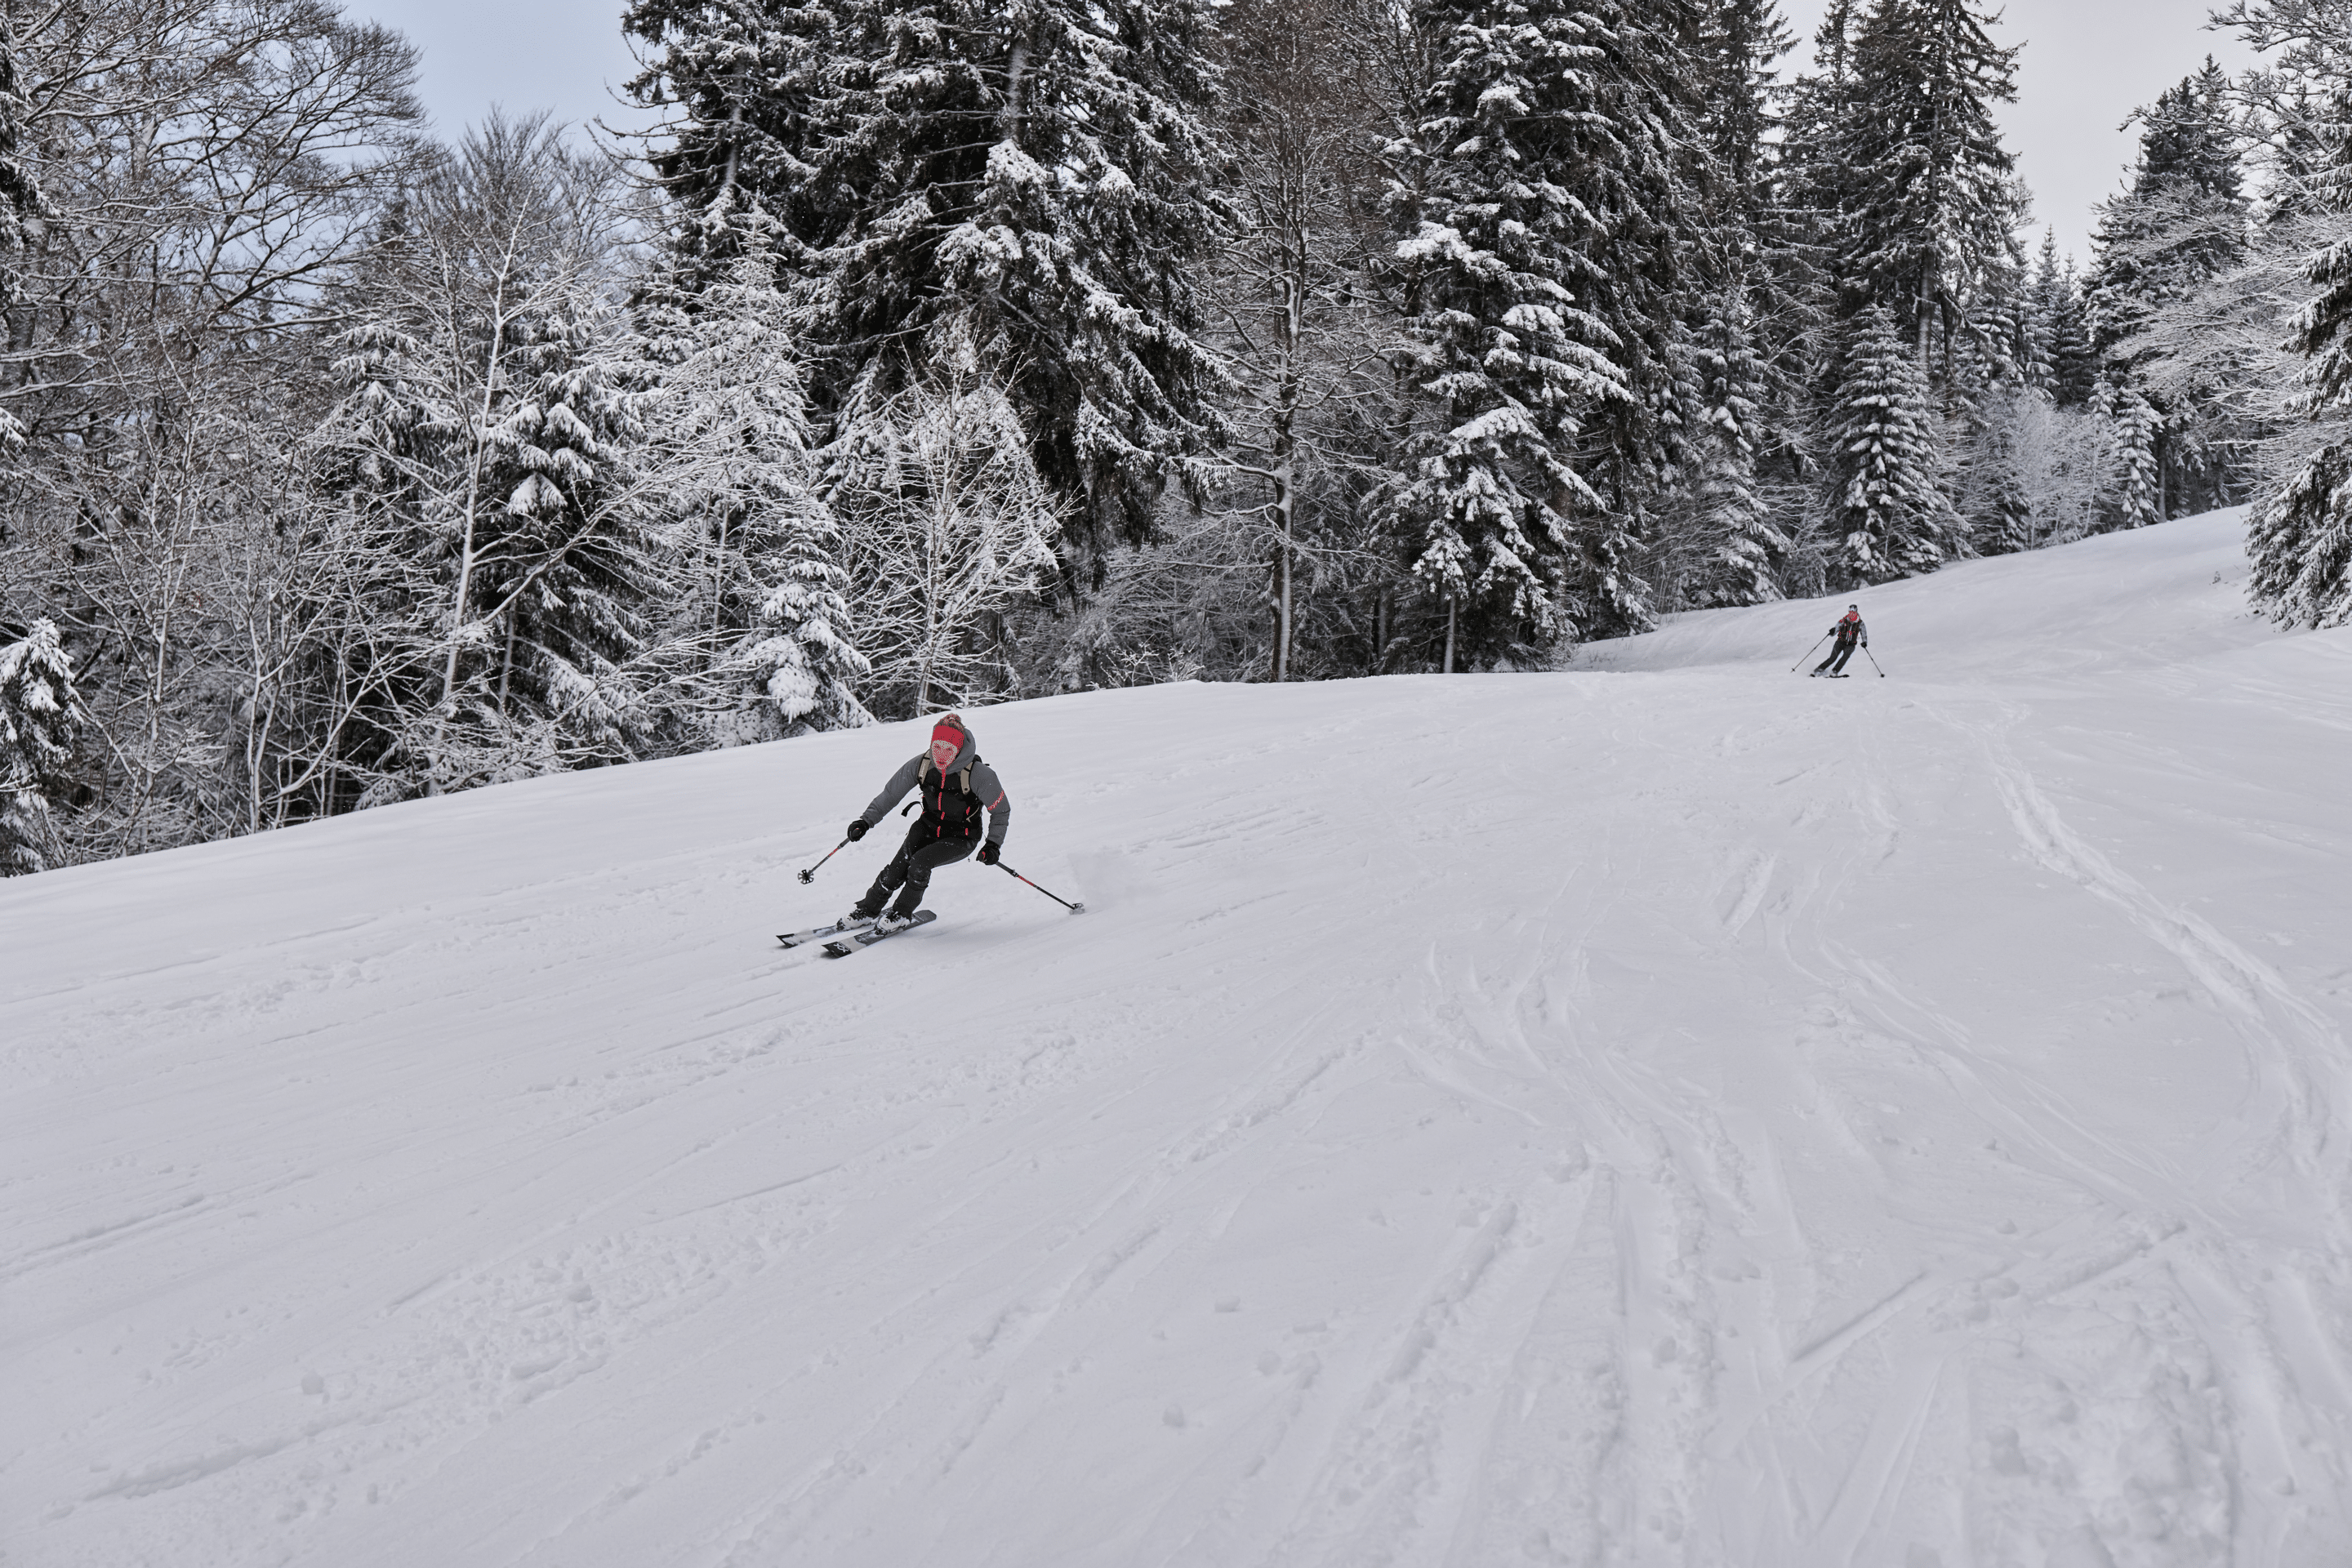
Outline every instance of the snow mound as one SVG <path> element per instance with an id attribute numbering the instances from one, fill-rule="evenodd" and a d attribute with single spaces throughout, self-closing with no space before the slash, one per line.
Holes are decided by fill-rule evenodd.
<path id="1" fill-rule="evenodd" d="M 1130 690 L 1011 705 L 973 717 L 1020 809 L 1007 859 L 1090 912 L 1073 918 L 1003 873 L 962 864 L 933 883 L 939 923 L 837 963 L 770 940 L 847 906 L 895 826 L 795 882 L 920 735 L 901 725 L 476 793 L 273 836 L 0 884 L 0 1370 L 13 1440 L 0 1450 L 0 1531 L 8 1562 L 57 1565 L 1246 1564 L 2336 1564 L 2352 1536 L 2352 1064 L 2344 889 L 2352 883 L 2352 635 L 2284 636 L 2247 615 L 2234 515 L 1953 569 L 1861 600 L 1888 679 L 1807 682 L 1786 668 L 1844 601 L 1692 616 L 1543 675 Z"/>

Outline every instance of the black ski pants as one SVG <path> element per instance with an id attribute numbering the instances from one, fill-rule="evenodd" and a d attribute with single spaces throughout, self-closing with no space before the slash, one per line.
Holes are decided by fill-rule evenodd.
<path id="1" fill-rule="evenodd" d="M 1823 659 L 1812 673 L 1817 675 L 1826 671 L 1832 673 L 1841 672 L 1859 643 L 1840 643 L 1834 647 L 1831 655 Z"/>
<path id="2" fill-rule="evenodd" d="M 922 903 L 933 871 L 971 855 L 980 841 L 977 837 L 934 837 L 935 829 L 918 819 L 896 854 L 856 906 L 861 914 L 879 914 L 894 889 L 899 892 L 894 910 L 901 918 L 912 914 Z"/>

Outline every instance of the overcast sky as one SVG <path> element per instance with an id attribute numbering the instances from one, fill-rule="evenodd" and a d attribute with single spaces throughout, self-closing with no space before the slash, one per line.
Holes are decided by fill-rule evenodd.
<path id="1" fill-rule="evenodd" d="M 2002 110 L 2002 122 L 2035 195 L 2037 223 L 2055 226 L 2062 249 L 2085 258 L 2092 205 L 2115 192 L 2136 138 L 2118 128 L 2128 112 L 2194 69 L 2210 51 L 2234 71 L 2253 58 L 2231 36 L 2203 28 L 2211 0 L 2010 0 L 1996 41 L 2026 44 L 2020 68 L 2020 102 Z M 601 116 L 618 125 L 634 122 L 633 111 L 615 103 L 616 89 L 635 70 L 616 24 L 621 6 L 564 0 L 350 0 L 349 11 L 398 26 L 425 50 L 423 95 L 442 133 L 453 136 L 499 101 L 513 111 L 544 108 L 574 123 Z M 1822 0 L 1782 0 L 1800 42 L 1786 68 L 1810 68 L 1811 36 L 1823 8 Z"/>

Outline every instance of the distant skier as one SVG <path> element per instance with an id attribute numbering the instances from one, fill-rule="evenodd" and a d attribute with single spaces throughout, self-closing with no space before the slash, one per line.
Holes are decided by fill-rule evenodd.
<path id="1" fill-rule="evenodd" d="M 923 900 L 933 871 L 971 854 L 977 843 L 981 864 L 996 865 L 1011 818 L 1009 800 L 994 770 L 979 758 L 973 736 L 959 715 L 948 714 L 934 724 L 929 751 L 904 763 L 846 832 L 849 840 L 861 839 L 874 823 L 883 820 L 911 788 L 920 788 L 923 809 L 896 855 L 842 922 L 843 926 L 872 924 L 885 933 L 906 928 Z M 980 816 L 984 808 L 990 816 L 984 843 L 980 837 Z M 886 911 L 894 889 L 899 894 Z"/>
<path id="2" fill-rule="evenodd" d="M 1831 654 L 1810 672 L 1812 677 L 1842 676 L 1843 668 L 1857 646 L 1866 648 L 1868 645 L 1867 632 L 1857 605 L 1850 605 L 1847 613 L 1833 625 L 1831 635 L 1835 638 Z"/>

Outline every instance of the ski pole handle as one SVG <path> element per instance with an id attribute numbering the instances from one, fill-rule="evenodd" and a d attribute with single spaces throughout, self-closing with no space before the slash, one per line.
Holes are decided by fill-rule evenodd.
<path id="1" fill-rule="evenodd" d="M 1072 903 L 1053 894 L 1020 874 L 1010 866 L 999 861 L 1000 868 L 1039 892 L 1063 905 L 1073 912 L 1084 912 L 1084 903 Z"/>
<path id="2" fill-rule="evenodd" d="M 804 884 L 812 883 L 816 871 L 835 854 L 851 841 L 845 837 L 814 866 L 797 872 L 798 880 Z"/>

